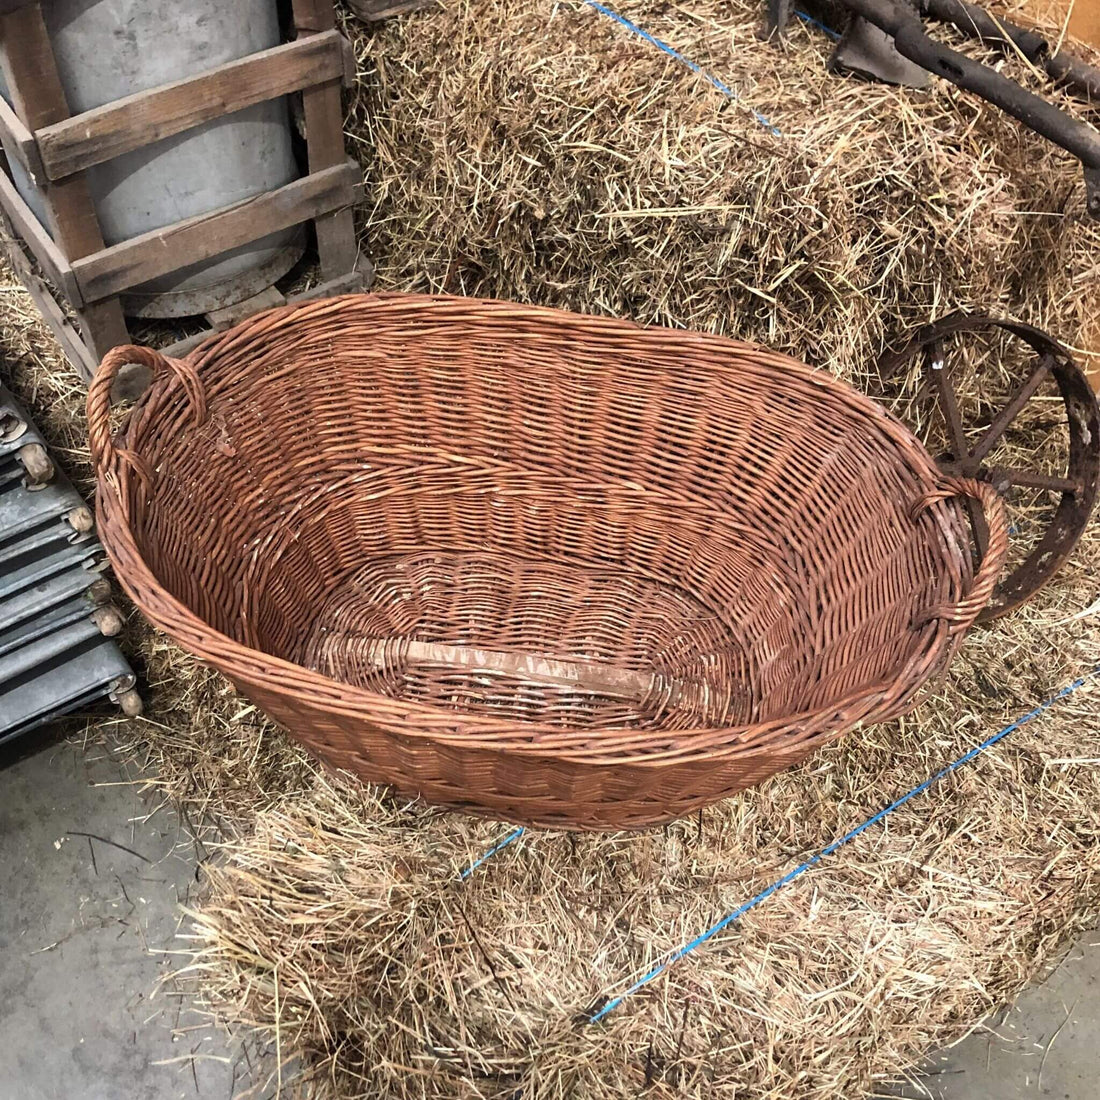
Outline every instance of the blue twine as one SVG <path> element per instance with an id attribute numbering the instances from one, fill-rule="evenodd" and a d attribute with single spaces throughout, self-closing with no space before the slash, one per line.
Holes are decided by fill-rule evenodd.
<path id="1" fill-rule="evenodd" d="M 525 831 L 525 827 L 518 827 L 492 847 L 460 873 L 459 880 L 465 880 L 479 867 L 495 854 L 522 836 Z"/>
<path id="2" fill-rule="evenodd" d="M 830 855 L 940 780 L 996 744 L 1009 734 L 1038 717 L 1060 700 L 1075 691 L 1100 672 L 1100 664 L 1064 688 L 1059 692 L 972 749 L 841 837 L 835 840 L 719 921 L 700 935 L 675 951 L 663 962 L 653 968 L 622 993 L 589 1018 L 589 1023 L 595 1023 L 606 1016 L 630 996 L 657 977 L 675 963 L 698 948 L 746 913 Z"/>
<path id="3" fill-rule="evenodd" d="M 838 32 L 807 13 L 796 9 L 794 14 L 804 22 L 820 30 L 833 40 L 838 40 L 842 37 Z"/>
<path id="4" fill-rule="evenodd" d="M 702 69 L 697 63 L 686 57 L 664 42 L 656 38 L 631 21 L 595 0 L 583 0 L 586 4 L 686 66 L 692 71 L 705 79 L 730 100 L 746 106 L 755 121 L 775 136 L 782 136 L 782 132 L 764 115 L 743 103 L 738 93 L 716 77 Z"/>

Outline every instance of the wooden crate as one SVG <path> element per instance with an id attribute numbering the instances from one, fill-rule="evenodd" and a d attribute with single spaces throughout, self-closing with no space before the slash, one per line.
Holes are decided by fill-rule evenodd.
<path id="1" fill-rule="evenodd" d="M 346 155 L 343 142 L 341 85 L 355 76 L 350 46 L 336 29 L 332 0 L 292 0 L 295 40 L 71 116 L 39 3 L 32 0 L 0 0 L 0 41 L 19 45 L 8 52 L 7 75 L 13 108 L 0 97 L 0 130 L 10 151 L 42 192 L 52 233 L 46 231 L 17 190 L 8 171 L 0 172 L 0 208 L 13 235 L 5 249 L 74 367 L 88 381 L 105 351 L 131 341 L 119 298 L 121 292 L 296 225 L 313 222 L 323 282 L 308 297 L 362 288 L 351 206 L 362 197 L 362 171 Z M 89 167 L 263 101 L 300 91 L 303 96 L 308 172 L 285 186 L 106 247 L 84 174 Z M 212 326 L 229 323 L 248 312 L 247 304 L 220 312 Z M 169 349 L 178 353 L 208 335 L 204 333 Z M 34 256 L 46 280 L 38 276 L 20 245 Z M 280 297 L 273 291 L 259 297 L 265 305 Z"/>

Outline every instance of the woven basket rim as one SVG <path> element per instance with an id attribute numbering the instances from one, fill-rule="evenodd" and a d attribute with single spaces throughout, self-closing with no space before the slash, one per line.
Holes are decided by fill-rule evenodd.
<path id="1" fill-rule="evenodd" d="M 309 690 L 311 704 L 319 710 L 361 719 L 385 726 L 407 737 L 464 748 L 501 749 L 533 759 L 558 759 L 611 767 L 628 761 L 633 765 L 668 766 L 703 756 L 716 761 L 729 756 L 745 757 L 757 752 L 775 753 L 775 744 L 755 745 L 754 740 L 805 725 L 815 731 L 790 742 L 790 747 L 809 747 L 830 739 L 834 733 L 885 720 L 876 707 L 866 707 L 858 717 L 842 717 L 844 712 L 883 693 L 902 676 L 886 677 L 825 707 L 789 713 L 770 721 L 731 727 L 700 727 L 669 731 L 641 731 L 631 727 L 605 727 L 598 729 L 571 729 L 483 716 L 475 717 L 412 700 L 401 700 L 406 720 L 446 717 L 443 725 L 410 724 L 397 727 L 364 713 L 364 703 L 373 711 L 380 702 L 392 707 L 395 698 L 331 678 L 298 664 L 242 644 L 213 628 L 165 591 L 173 616 L 153 610 L 138 587 L 120 578 L 120 583 L 144 615 L 171 639 L 233 680 L 237 671 L 223 671 L 233 661 L 254 659 L 256 667 L 240 675 L 240 680 L 284 693 L 297 679 L 299 690 Z M 595 745 L 618 737 L 651 743 L 656 737 L 677 745 L 675 749 L 609 756 Z M 948 640 L 946 629 L 931 622 L 924 628 L 933 644 L 914 654 L 909 663 L 936 651 Z M 584 741 L 594 743 L 589 751 L 561 746 L 561 741 Z M 891 716 L 900 712 L 897 706 L 889 707 Z M 189 633 L 185 627 L 194 626 L 196 634 Z M 200 634 L 217 644 L 206 644 Z"/>
<path id="2" fill-rule="evenodd" d="M 318 710 L 363 720 L 407 738 L 468 749 L 491 749 L 536 759 L 549 758 L 610 766 L 626 763 L 663 767 L 702 757 L 713 760 L 777 752 L 776 736 L 798 731 L 782 748 L 809 749 L 854 726 L 885 720 L 906 710 L 921 687 L 956 648 L 962 632 L 938 618 L 913 631 L 919 638 L 902 666 L 888 676 L 827 705 L 736 727 L 709 726 L 666 731 L 615 727 L 579 729 L 487 716 L 475 716 L 412 700 L 401 700 L 332 678 L 291 661 L 245 645 L 214 629 L 161 585 L 137 545 L 123 503 L 138 481 L 129 465 L 117 462 L 98 470 L 96 498 L 100 517 L 100 536 L 124 588 L 144 615 L 180 645 L 217 668 L 235 682 L 303 696 Z M 748 342 L 713 334 L 637 324 L 631 321 L 478 298 L 384 292 L 348 295 L 275 307 L 203 341 L 183 359 L 200 375 L 225 351 L 253 339 L 265 339 L 297 322 L 314 323 L 347 310 L 394 312 L 408 309 L 438 311 L 440 318 L 482 309 L 497 318 L 539 319 L 594 335 L 644 330 L 648 339 L 673 341 L 678 348 L 690 344 L 725 356 L 749 349 L 769 366 L 794 373 L 876 424 L 899 450 L 930 492 L 943 480 L 925 449 L 905 425 L 886 409 L 825 370 Z M 184 391 L 175 374 L 159 375 L 135 406 L 121 432 L 121 445 L 127 445 L 150 406 Z M 943 538 L 950 544 L 959 540 L 959 509 L 931 510 Z M 380 718 L 378 709 L 392 710 L 396 703 L 404 713 L 401 723 Z M 631 742 L 650 745 L 644 752 L 631 751 Z M 655 739 L 666 747 L 652 748 Z"/>

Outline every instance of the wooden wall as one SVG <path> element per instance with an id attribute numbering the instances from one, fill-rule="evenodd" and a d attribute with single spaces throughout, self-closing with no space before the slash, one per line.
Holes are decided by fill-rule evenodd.
<path id="1" fill-rule="evenodd" d="M 1069 15 L 1068 36 L 1100 48 L 1100 0 L 1074 0 Z M 1085 365 L 1094 389 L 1100 394 L 1100 278 L 1098 278 L 1092 294 L 1091 315 L 1084 331 L 1083 349 L 1091 353 L 1085 360 Z M 1056 0 L 1067 9 L 1071 6 L 1069 0 Z"/>
<path id="2" fill-rule="evenodd" d="M 1100 0 L 1024 0 L 1022 5 L 1017 1 L 1009 4 L 993 3 L 990 7 L 1003 9 L 1006 13 L 1015 7 L 1021 22 L 1026 21 L 1029 14 L 1049 35 L 1052 27 L 1064 27 L 1068 14 L 1069 20 L 1067 36 L 1100 48 Z"/>
<path id="3" fill-rule="evenodd" d="M 990 4 L 995 10 L 999 8 L 1024 23 L 1030 14 L 1047 36 L 1053 40 L 1068 18 L 1067 40 L 1074 39 L 1100 49 L 1100 0 L 1025 0 L 1021 9 L 1018 0 L 1006 4 Z M 1084 326 L 1081 337 L 1081 348 L 1090 354 L 1081 357 L 1094 389 L 1100 394 L 1100 278 L 1093 293 L 1091 314 Z M 1100 123 L 1100 111 L 1094 118 L 1094 123 Z"/>

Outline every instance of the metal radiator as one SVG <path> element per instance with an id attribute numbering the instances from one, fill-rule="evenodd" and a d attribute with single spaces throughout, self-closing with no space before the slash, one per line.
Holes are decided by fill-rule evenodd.
<path id="1" fill-rule="evenodd" d="M 0 385 L 0 744 L 54 718 L 107 697 L 130 715 L 139 714 L 142 706 L 132 671 L 112 637 L 122 628 L 122 617 L 112 604 L 104 551 L 94 536 L 92 512 L 50 458 L 41 435 L 8 390 Z"/>

